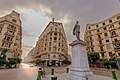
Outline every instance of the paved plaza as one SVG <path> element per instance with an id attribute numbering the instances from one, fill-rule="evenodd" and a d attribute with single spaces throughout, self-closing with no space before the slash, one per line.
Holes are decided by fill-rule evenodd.
<path id="1" fill-rule="evenodd" d="M 26 64 L 23 64 L 19 67 L 21 68 L 9 69 L 0 69 L 0 80 L 36 80 L 36 79 L 38 72 L 38 67 L 30 67 L 30 66 Z M 66 72 L 66 67 L 48 67 L 50 68 L 46 67 L 45 66 L 46 76 L 41 80 L 50 80 L 51 74 L 50 76 L 51 72 L 51 69 L 54 68 L 55 70 L 55 74 L 58 78 L 58 80 L 68 80 L 66 79 L 70 77 L 68 75 Z M 92 68 L 92 70 L 96 77 L 96 80 L 114 80 L 111 78 L 111 74 L 110 70 L 100 69 L 98 69 Z M 116 70 L 117 76 L 118 77 L 120 78 L 119 73 L 120 75 L 120 71 Z"/>

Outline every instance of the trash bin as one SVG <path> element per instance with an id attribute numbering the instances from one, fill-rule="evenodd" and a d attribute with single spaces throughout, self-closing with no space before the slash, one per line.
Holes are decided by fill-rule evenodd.
<path id="1" fill-rule="evenodd" d="M 117 77 L 114 70 L 111 70 L 112 74 L 112 78 L 115 80 L 117 80 Z"/>
<path id="2" fill-rule="evenodd" d="M 57 76 L 53 75 L 51 76 L 51 80 L 57 80 Z"/>

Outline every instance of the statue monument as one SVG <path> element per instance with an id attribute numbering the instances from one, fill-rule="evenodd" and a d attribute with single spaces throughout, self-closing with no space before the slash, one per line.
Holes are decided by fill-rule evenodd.
<path id="1" fill-rule="evenodd" d="M 73 35 L 75 35 L 77 39 L 78 40 L 74 40 L 71 44 L 69 44 L 72 48 L 71 49 L 72 53 L 71 51 L 72 55 L 71 60 L 71 66 L 69 74 L 69 80 L 95 80 L 94 74 L 92 72 L 89 67 L 87 55 L 86 50 L 86 43 L 82 40 L 80 40 L 79 36 L 80 38 L 80 25 L 78 23 L 78 21 L 77 21 L 74 27 L 73 31 Z"/>
<path id="2" fill-rule="evenodd" d="M 80 25 L 78 23 L 80 22 L 77 21 L 74 27 L 73 31 L 73 35 L 75 35 L 78 41 L 79 39 L 80 41 Z"/>

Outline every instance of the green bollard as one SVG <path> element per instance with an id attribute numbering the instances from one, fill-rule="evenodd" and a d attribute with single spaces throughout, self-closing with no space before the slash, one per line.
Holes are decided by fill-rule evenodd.
<path id="1" fill-rule="evenodd" d="M 112 74 L 112 78 L 115 80 L 117 80 L 117 77 L 114 70 L 111 70 Z"/>
<path id="2" fill-rule="evenodd" d="M 38 69 L 38 73 L 37 80 L 41 80 L 41 72 L 43 71 L 39 70 Z"/>
<path id="3" fill-rule="evenodd" d="M 57 76 L 52 75 L 51 78 L 51 80 L 57 80 Z"/>
<path id="4" fill-rule="evenodd" d="M 69 68 L 67 68 L 67 74 L 69 72 Z"/>
<path id="5" fill-rule="evenodd" d="M 54 69 L 52 69 L 51 75 L 54 75 Z"/>

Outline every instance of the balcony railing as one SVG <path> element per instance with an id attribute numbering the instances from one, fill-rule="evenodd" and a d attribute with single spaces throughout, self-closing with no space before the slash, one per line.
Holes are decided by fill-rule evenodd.
<path id="1" fill-rule="evenodd" d="M 6 35 L 14 37 L 14 34 L 6 32 L 5 35 Z"/>
<path id="2" fill-rule="evenodd" d="M 16 28 L 13 28 L 9 26 L 6 28 L 9 29 L 15 32 L 16 30 Z"/>
<path id="3" fill-rule="evenodd" d="M 12 43 L 13 41 L 3 39 L 3 40 L 1 41 L 6 42 Z"/>

